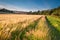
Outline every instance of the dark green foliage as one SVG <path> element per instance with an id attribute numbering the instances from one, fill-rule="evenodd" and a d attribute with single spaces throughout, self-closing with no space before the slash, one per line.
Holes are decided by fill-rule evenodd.
<path id="1" fill-rule="evenodd" d="M 29 14 L 41 15 L 51 15 L 60 16 L 60 7 L 56 8 L 47 10 L 44 10 L 40 11 L 40 10 L 33 12 L 30 11 Z"/>

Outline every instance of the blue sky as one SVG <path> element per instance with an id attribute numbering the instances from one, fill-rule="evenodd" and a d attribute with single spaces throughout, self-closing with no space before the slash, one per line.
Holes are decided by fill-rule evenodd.
<path id="1" fill-rule="evenodd" d="M 25 11 L 32 11 L 43 10 L 55 8 L 59 6 L 60 6 L 60 0 L 0 0 L 0 8 L 6 8 L 12 10 Z"/>

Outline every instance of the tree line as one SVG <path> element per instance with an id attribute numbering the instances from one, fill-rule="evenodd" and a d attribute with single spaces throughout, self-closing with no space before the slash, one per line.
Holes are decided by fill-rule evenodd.
<path id="1" fill-rule="evenodd" d="M 20 12 L 22 11 L 16 11 L 18 12 L 14 11 L 8 10 L 4 8 L 2 9 L 0 9 L 0 15 L 2 13 L 6 14 L 6 13 L 10 14 L 8 13 L 15 14 L 26 14 L 30 15 L 28 14 L 37 15 L 53 15 L 60 16 L 60 5 L 59 7 L 52 9 L 44 10 L 40 11 L 40 10 L 33 12 L 32 11 L 28 12 L 22 12 L 24 11 Z"/>
<path id="2" fill-rule="evenodd" d="M 30 11 L 28 14 L 32 14 L 35 15 L 33 14 L 40 15 L 53 15 L 60 16 L 60 6 L 57 8 L 46 10 L 39 11 L 41 10 L 39 10 L 35 12 Z"/>

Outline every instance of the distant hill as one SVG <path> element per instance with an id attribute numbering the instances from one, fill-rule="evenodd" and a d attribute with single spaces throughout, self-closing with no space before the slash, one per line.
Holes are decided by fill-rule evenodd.
<path id="1" fill-rule="evenodd" d="M 0 14 L 7 14 L 5 13 L 10 14 L 8 13 L 15 14 L 27 14 L 29 12 L 19 11 L 14 11 L 3 8 L 1 9 L 0 10 Z"/>
<path id="2" fill-rule="evenodd" d="M 9 10 L 4 8 L 0 9 L 0 14 L 4 13 L 4 14 L 8 13 L 9 15 L 9 13 L 14 14 L 27 14 L 38 15 L 53 15 L 60 16 L 60 5 L 59 7 L 51 9 L 45 10 L 40 11 L 40 10 L 34 12 L 30 11 L 30 12 L 19 11 L 15 11 Z"/>
<path id="3" fill-rule="evenodd" d="M 19 11 L 14 11 L 15 14 L 27 14 L 29 12 Z"/>
<path id="4" fill-rule="evenodd" d="M 13 11 L 3 8 L 1 10 L 0 8 L 0 13 L 13 13 Z"/>

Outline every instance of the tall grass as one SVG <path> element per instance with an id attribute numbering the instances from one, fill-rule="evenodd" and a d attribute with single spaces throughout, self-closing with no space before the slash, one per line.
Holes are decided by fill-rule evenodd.
<path id="1" fill-rule="evenodd" d="M 34 22 L 38 19 L 40 18 L 40 16 L 34 15 L 35 16 L 31 15 L 8 15 L 4 14 L 6 15 L 1 15 L 0 18 L 0 40 L 20 40 L 21 38 L 21 34 L 23 30 L 27 27 L 29 27 L 27 26 L 33 24 L 34 26 Z"/>
<path id="2" fill-rule="evenodd" d="M 34 40 L 36 38 L 32 35 L 28 36 L 26 35 L 27 31 L 29 34 L 30 31 L 35 30 L 35 28 L 38 23 L 40 19 L 39 17 L 39 19 L 33 22 L 29 25 L 27 26 L 29 27 L 27 27 L 20 32 L 22 32 L 20 36 L 20 39 L 23 40 Z M 32 33 L 33 32 L 31 32 L 31 33 Z"/>
<path id="3" fill-rule="evenodd" d="M 47 16 L 47 17 L 43 15 L 43 16 L 40 16 L 40 15 L 11 15 L 12 17 L 10 17 L 10 15 L 8 15 L 6 16 L 5 14 L 4 16 L 0 16 L 0 40 L 60 40 L 60 18 L 57 17 L 56 18 L 52 16 Z M 4 17 L 5 16 L 5 17 Z M 3 19 L 4 19 L 4 20 Z M 13 21 L 14 21 L 14 22 Z"/>

